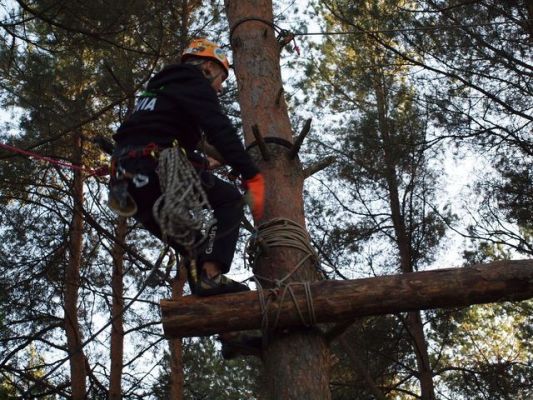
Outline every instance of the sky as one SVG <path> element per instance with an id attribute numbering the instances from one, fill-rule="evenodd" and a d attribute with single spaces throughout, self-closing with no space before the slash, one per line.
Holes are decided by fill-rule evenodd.
<path id="1" fill-rule="evenodd" d="M 463 224 L 459 229 L 464 229 L 464 225 L 470 218 L 467 211 L 462 206 L 462 202 L 465 196 L 476 196 L 469 187 L 472 176 L 480 176 L 492 168 L 487 161 L 477 156 L 468 156 L 460 160 L 455 158 L 450 154 L 445 160 L 443 173 L 446 180 L 446 198 L 453 202 Z M 459 267 L 462 263 L 462 252 L 466 246 L 466 241 L 458 234 L 449 231 L 446 245 L 440 252 L 435 263 L 429 268 L 442 268 Z M 234 266 L 230 275 L 235 279 L 242 281 L 249 278 L 253 273 L 243 268 L 245 255 L 241 247 L 235 255 Z M 2 110 L 0 114 L 0 124 L 9 124 L 16 120 L 19 114 L 16 109 Z M 307 9 L 307 1 L 298 1 L 301 11 L 299 15 L 289 17 L 287 23 L 282 23 L 281 27 L 289 27 L 294 22 L 306 18 L 302 11 Z M 302 120 L 313 115 L 312 110 L 303 108 L 296 111 Z M 316 22 L 310 21 L 308 28 L 309 32 L 317 32 L 321 29 Z M 317 135 L 322 126 L 315 120 L 311 135 Z M 16 126 L 9 126 L 6 131 L 14 135 L 17 131 Z M 283 76 L 287 79 L 293 72 L 284 69 Z M 289 54 L 285 53 L 284 58 L 296 57 L 294 53 Z M 107 320 L 97 320 L 97 325 L 102 326 Z M 315 36 L 314 40 L 320 40 L 320 36 Z M 304 53 L 303 58 L 309 56 Z M 103 335 L 102 340 L 108 336 Z M 327 121 L 321 122 L 327 125 Z"/>

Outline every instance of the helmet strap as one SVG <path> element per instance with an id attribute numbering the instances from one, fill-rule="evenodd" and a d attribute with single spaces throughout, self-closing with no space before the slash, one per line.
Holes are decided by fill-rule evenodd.
<path id="1" fill-rule="evenodd" d="M 218 72 L 218 73 L 214 75 L 211 73 L 211 69 L 206 62 L 205 62 L 201 64 L 200 67 L 205 78 L 211 83 L 215 80 L 222 74 L 224 74 L 222 72 Z"/>
<path id="2" fill-rule="evenodd" d="M 182 62 L 186 64 L 197 65 L 197 66 L 202 64 L 206 62 L 206 60 L 201 58 L 195 57 L 197 58 L 190 58 Z"/>
<path id="3" fill-rule="evenodd" d="M 222 74 L 227 75 L 222 72 L 220 72 L 214 75 L 211 73 L 211 69 L 208 65 L 209 60 L 198 58 L 194 58 L 184 61 L 184 63 L 194 65 L 198 67 L 201 71 L 204 76 L 208 81 L 210 84 L 213 82 Z"/>

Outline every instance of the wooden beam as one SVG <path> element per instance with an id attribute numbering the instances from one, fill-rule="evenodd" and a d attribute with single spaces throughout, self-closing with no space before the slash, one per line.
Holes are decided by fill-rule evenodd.
<path id="1" fill-rule="evenodd" d="M 337 322 L 364 316 L 389 314 L 424 309 L 458 307 L 484 303 L 525 300 L 533 297 L 533 260 L 512 260 L 459 268 L 443 269 L 355 280 L 314 282 L 309 284 L 316 323 Z M 225 332 L 261 328 L 263 321 L 259 291 L 207 297 L 185 296 L 176 301 L 161 300 L 162 320 L 165 336 L 172 337 L 202 336 Z M 300 284 L 295 284 L 291 287 L 295 301 L 289 293 L 284 296 L 283 289 L 261 291 L 263 298 L 269 300 L 267 317 L 271 328 L 293 328 L 302 326 L 301 313 L 306 322 L 311 319 L 306 288 Z"/>

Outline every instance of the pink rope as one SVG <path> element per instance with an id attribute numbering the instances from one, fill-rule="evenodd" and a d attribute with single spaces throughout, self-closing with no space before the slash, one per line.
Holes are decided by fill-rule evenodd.
<path id="1" fill-rule="evenodd" d="M 87 172 L 91 175 L 101 176 L 106 175 L 108 171 L 107 167 L 103 167 L 96 169 L 98 170 L 87 169 L 82 166 L 59 160 L 45 156 L 29 151 L 8 145 L 4 143 L 0 143 L 0 147 L 13 152 L 21 154 L 26 155 L 33 158 L 45 161 L 51 164 L 76 170 Z"/>

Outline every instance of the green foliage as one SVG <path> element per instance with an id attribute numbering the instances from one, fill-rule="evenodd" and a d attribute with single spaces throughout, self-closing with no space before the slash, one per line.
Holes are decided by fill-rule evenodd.
<path id="1" fill-rule="evenodd" d="M 342 115 L 316 147 L 317 151 L 334 151 L 338 161 L 335 169 L 330 171 L 328 184 L 336 193 L 331 195 L 332 201 L 320 210 L 326 225 L 331 225 L 326 240 L 330 248 L 323 246 L 330 258 L 339 250 L 346 253 L 359 246 L 358 252 L 366 255 L 355 260 L 362 274 L 368 276 L 399 271 L 408 272 L 422 268 L 432 262 L 437 248 L 446 231 L 444 221 L 436 210 L 440 207 L 437 202 L 438 172 L 432 169 L 431 158 L 439 155 L 438 151 L 429 149 L 426 144 L 429 140 L 428 119 L 420 105 L 420 96 L 412 82 L 408 78 L 409 69 L 400 56 L 387 50 L 384 46 L 397 46 L 401 37 L 393 32 L 382 35 L 382 44 L 371 35 L 359 34 L 337 36 L 324 40 L 314 77 L 318 94 L 316 104 Z M 423 368 L 415 354 L 416 349 L 400 318 L 387 321 L 392 325 L 391 337 L 386 338 L 373 335 L 372 357 L 366 356 L 363 363 L 381 393 L 415 393 L 421 373 L 412 373 Z M 353 2 L 332 1 L 323 3 L 327 30 L 393 30 L 400 21 L 392 18 L 401 2 Z M 340 374 L 335 393 L 339 399 L 355 396 L 368 384 L 359 370 L 352 374 Z M 342 259 L 337 267 L 346 276 L 351 276 L 349 264 L 354 258 Z M 364 333 L 378 332 L 383 321 L 371 320 L 375 324 Z M 368 349 L 367 344 L 352 339 L 356 349 Z M 374 371 L 369 360 L 376 361 L 382 366 Z M 340 183 L 332 188 L 331 181 Z"/>
<path id="2" fill-rule="evenodd" d="M 185 393 L 191 400 L 195 398 L 201 398 L 220 397 L 223 392 L 227 400 L 235 400 L 252 397 L 257 391 L 256 383 L 257 379 L 257 363 L 251 364 L 242 360 L 238 360 L 225 362 L 221 357 L 215 346 L 215 342 L 211 339 L 207 338 L 203 338 L 194 343 L 190 343 L 185 348 L 184 355 Z"/>
<path id="3" fill-rule="evenodd" d="M 0 400 L 10 400 L 15 398 L 16 396 L 16 392 L 11 384 L 8 379 L 0 379 Z"/>
<path id="4" fill-rule="evenodd" d="M 0 44 L 0 98 L 4 106 L 22 110 L 6 127 L 0 140 L 41 155 L 93 169 L 108 161 L 92 142 L 94 136 L 109 137 L 134 106 L 136 92 L 156 70 L 171 62 L 175 62 L 191 35 L 206 35 L 215 40 L 225 32 L 219 27 L 221 4 L 216 2 L 203 6 L 200 1 L 181 4 L 157 1 L 125 1 L 61 2 L 47 0 L 20 2 L 3 21 Z M 56 364 L 51 361 L 66 355 L 63 314 L 64 271 L 71 255 L 69 237 L 75 201 L 72 195 L 73 173 L 70 169 L 9 154 L 1 149 L 0 178 L 2 185 L 0 192 L 0 263 L 2 294 L 9 305 L 0 335 L 0 363 L 13 365 L 22 352 L 35 341 L 46 344 L 47 354 L 40 367 L 44 374 L 51 373 L 50 385 L 63 397 L 68 397 L 68 367 L 68 361 Z M 84 176 L 84 210 L 89 217 L 84 225 L 79 294 L 79 317 L 83 339 L 91 342 L 84 350 L 91 370 L 89 398 L 107 397 L 109 352 L 107 330 L 94 337 L 94 333 L 109 317 L 112 293 L 109 284 L 111 272 L 115 217 L 105 207 L 106 179 Z M 168 281 L 143 289 L 148 267 L 139 261 L 141 256 L 150 263 L 155 261 L 161 244 L 131 223 L 129 227 L 124 280 L 126 295 L 129 299 L 138 294 L 139 298 L 124 316 L 126 335 L 122 386 L 125 398 L 140 398 L 152 382 L 146 376 L 147 364 L 155 371 L 165 344 L 161 339 L 156 299 L 168 296 Z M 27 371 L 25 365 L 15 371 L 15 379 L 22 379 Z M 34 393 L 49 389 L 34 384 Z M 234 104 L 234 97 L 227 95 L 225 101 Z M 73 140 L 81 136 L 81 145 Z M 235 391 L 232 398 L 241 398 Z M 240 385 L 236 378 L 231 384 Z"/>
<path id="5" fill-rule="evenodd" d="M 363 374 L 367 373 L 382 393 L 388 393 L 394 390 L 398 383 L 396 378 L 400 376 L 401 368 L 395 360 L 407 360 L 411 352 L 408 339 L 395 318 L 386 316 L 365 318 L 353 324 L 348 331 L 343 334 L 343 339 L 334 341 L 332 347 L 335 361 L 333 365 L 331 383 L 332 399 L 337 400 L 351 399 L 355 400 L 373 398 L 369 385 Z"/>
<path id="6" fill-rule="evenodd" d="M 531 228 L 531 194 L 527 192 L 531 185 L 531 176 L 526 172 L 533 156 L 533 143 L 531 139 L 531 110 L 527 100 L 532 96 L 529 80 L 531 51 L 531 9 L 525 1 L 502 2 L 490 0 L 480 2 L 438 1 L 427 2 L 431 9 L 439 11 L 420 17 L 420 25 L 452 26 L 433 34 L 415 35 L 413 50 L 430 55 L 438 62 L 437 70 L 442 77 L 441 84 L 435 85 L 428 97 L 429 109 L 436 125 L 444 130 L 461 150 L 471 144 L 494 168 L 493 175 L 483 174 L 481 185 L 473 185 L 483 199 L 478 209 L 470 208 L 478 216 L 468 232 L 474 239 L 495 243 L 502 243 L 527 256 L 532 255 Z"/>
<path id="7" fill-rule="evenodd" d="M 488 398 L 497 400 L 528 399 L 533 393 L 533 365 L 531 357 L 533 346 L 530 339 L 533 332 L 533 302 L 530 300 L 516 303 L 511 302 L 471 306 L 467 308 L 452 310 L 431 310 L 431 326 L 430 338 L 436 348 L 435 369 L 441 383 L 442 391 L 455 393 L 457 399 L 484 399 Z M 466 265 L 510 258 L 504 246 L 481 242 L 479 247 L 465 254 Z"/>
<path id="8" fill-rule="evenodd" d="M 43 395 L 42 393 L 47 391 L 50 387 L 44 376 L 45 372 L 43 366 L 44 360 L 35 346 L 31 346 L 26 352 L 21 355 L 20 359 L 13 363 L 7 368 L 3 369 L 0 378 L 0 400 L 11 400 L 21 398 L 34 398 L 38 397 L 44 400 L 54 400 L 58 397 L 54 395 Z M 25 371 L 21 375 L 19 371 Z"/>
<path id="9" fill-rule="evenodd" d="M 528 52 L 524 17 L 527 13 L 522 2 L 504 5 L 500 2 L 486 1 L 472 3 L 439 1 L 435 2 L 375 1 L 355 2 L 334 0 L 317 2 L 316 7 L 323 17 L 323 31 L 350 33 L 326 36 L 306 69 L 308 78 L 302 86 L 315 98 L 315 109 L 327 122 L 322 126 L 325 133 L 315 140 L 311 149 L 319 158 L 334 154 L 338 163 L 317 180 L 319 187 L 308 190 L 317 198 L 308 200 L 310 224 L 332 276 L 346 277 L 384 273 L 397 268 L 402 252 L 415 270 L 433 262 L 449 226 L 459 223 L 442 187 L 444 158 L 447 153 L 479 152 L 494 163 L 498 170 L 475 189 L 475 200 L 486 197 L 475 212 L 475 222 L 467 233 L 493 252 L 471 254 L 468 261 L 485 262 L 496 258 L 513 258 L 515 250 L 531 255 L 529 176 L 523 166 L 531 164 L 531 141 L 526 126 L 530 126 L 523 99 L 531 97 L 523 76 L 528 75 L 524 61 Z M 436 377 L 435 382 L 444 399 L 448 393 L 460 393 L 461 398 L 490 397 L 491 389 L 501 398 L 526 395 L 528 364 L 515 363 L 512 367 L 518 377 L 514 381 L 510 373 L 500 374 L 502 387 L 491 386 L 488 376 L 500 367 L 485 362 L 464 383 L 463 391 L 447 382 L 461 375 L 451 373 Z M 440 337 L 440 345 L 470 354 L 452 341 L 453 331 L 442 313 L 427 313 L 426 331 L 442 330 L 451 336 Z M 388 382 L 401 382 L 416 366 L 411 352 L 396 355 L 399 367 Z M 431 369 L 453 371 L 459 359 L 443 357 L 430 340 Z M 355 386 L 364 387 L 360 374 L 339 380 L 338 385 L 349 394 Z M 397 387 L 403 399 L 417 396 L 416 382 L 408 379 Z M 474 323 L 463 331 L 471 333 L 480 320 L 470 316 Z M 501 312 L 496 308 L 488 320 L 497 321 Z M 475 389 L 475 379 L 482 381 L 487 386 Z M 530 350 L 522 346 L 520 354 L 527 357 Z M 410 248 L 402 244 L 402 230 Z M 450 137 L 455 148 L 448 147 Z M 522 226 L 513 229 L 512 222 Z"/>
<path id="10" fill-rule="evenodd" d="M 513 155 L 504 160 L 500 160 L 499 166 L 501 170 L 495 173 L 496 178 L 478 183 L 475 187 L 479 194 L 480 202 L 476 210 L 478 215 L 476 223 L 469 226 L 469 234 L 475 239 L 478 246 L 486 246 L 488 252 L 493 245 L 499 246 L 501 253 L 503 247 L 524 255 L 528 257 L 533 254 L 533 227 L 530 216 L 533 209 L 533 205 L 531 200 L 533 183 L 531 175 L 523 159 L 518 159 Z"/>
<path id="11" fill-rule="evenodd" d="M 533 350 L 530 339 L 533 323 L 531 313 L 533 305 L 531 301 L 517 303 L 507 303 L 472 306 L 466 309 L 455 311 L 434 311 L 439 322 L 435 323 L 432 339 L 441 345 L 438 362 L 442 366 L 439 372 L 445 390 L 455 393 L 458 399 L 528 399 L 533 392 L 533 383 L 532 378 L 533 366 L 530 355 Z"/>
<path id="12" fill-rule="evenodd" d="M 432 139 L 428 129 L 428 117 L 420 106 L 420 96 L 409 78 L 409 67 L 399 55 L 389 51 L 382 45 L 395 46 L 401 39 L 401 34 L 393 32 L 396 27 L 411 22 L 404 13 L 397 18 L 399 2 L 353 2 L 331 1 L 321 3 L 327 30 L 378 30 L 386 32 L 380 38 L 384 43 L 365 33 L 327 37 L 321 47 L 320 59 L 313 61 L 312 78 L 307 82 L 317 93 L 315 100 L 318 107 L 326 107 L 331 113 L 338 113 L 340 117 L 329 126 L 328 132 L 313 150 L 321 154 L 334 152 L 338 160 L 336 172 L 331 169 L 330 180 L 340 179 L 343 183 L 334 188 L 334 192 L 345 192 L 346 196 L 333 196 L 331 203 L 323 207 L 320 213 L 330 219 L 328 240 L 335 249 L 348 246 L 350 250 L 360 249 L 366 243 L 381 243 L 382 248 L 389 246 L 398 248 L 400 237 L 405 234 L 409 241 L 409 261 L 413 270 L 433 262 L 435 253 L 446 230 L 445 225 L 453 220 L 453 216 L 437 198 L 439 187 L 439 171 L 432 166 L 440 156 L 440 149 L 428 149 L 427 142 Z M 391 268 L 395 259 L 380 260 L 384 268 Z M 333 210 L 340 208 L 344 210 L 342 218 Z"/>
<path id="13" fill-rule="evenodd" d="M 530 231 L 533 231 L 533 222 L 531 217 L 533 214 L 533 174 L 530 168 L 524 165 L 519 169 L 509 169 L 502 172 L 502 177 L 504 180 L 502 184 L 498 185 L 496 194 L 501 208 L 507 211 L 508 217 L 519 225 Z"/>
<path id="14" fill-rule="evenodd" d="M 531 199 L 530 74 L 531 33 L 530 10 L 526 1 L 465 1 L 331 0 L 318 2 L 324 30 L 351 31 L 355 34 L 328 36 L 310 50 L 311 60 L 302 70 L 309 79 L 302 87 L 316 102 L 313 111 L 324 123 L 305 157 L 311 161 L 335 153 L 338 165 L 315 179 L 314 198 L 308 198 L 308 221 L 330 277 L 360 277 L 398 270 L 400 235 L 406 233 L 409 263 L 415 269 L 431 264 L 448 226 L 456 222 L 441 189 L 442 153 L 470 151 L 488 158 L 499 172 L 475 187 L 481 208 L 472 212 L 477 219 L 469 232 L 477 247 L 464 257 L 472 263 L 515 257 L 514 251 L 532 255 Z M 221 22 L 221 3 L 212 1 L 208 7 L 181 9 L 178 3 L 133 0 L 69 2 L 31 0 L 3 17 L 0 45 L 0 97 L 4 107 L 16 107 L 22 111 L 6 125 L 0 140 L 52 157 L 93 167 L 100 165 L 100 153 L 89 140 L 95 135 L 109 136 L 131 110 L 135 93 L 160 66 L 176 59 L 192 31 L 224 41 L 228 33 L 211 22 Z M 0 363 L 17 369 L 0 377 L 0 399 L 15 395 L 14 381 L 29 389 L 32 378 L 44 376 L 53 366 L 45 353 L 32 358 L 27 351 L 35 340 L 60 353 L 64 350 L 62 297 L 65 266 L 69 256 L 68 232 L 73 208 L 71 171 L 2 152 L 0 166 Z M 430 333 L 431 363 L 442 398 L 481 399 L 525 399 L 531 397 L 531 302 L 484 306 L 449 312 L 428 312 L 425 330 Z M 380 390 L 396 398 L 416 398 L 416 363 L 401 316 L 397 318 L 369 318 L 346 334 Z M 242 399 L 255 397 L 258 365 L 247 361 L 222 362 L 213 339 L 186 341 L 186 398 Z M 162 351 L 155 299 L 168 295 L 166 287 L 145 290 L 136 306 L 125 314 L 128 350 L 124 362 L 124 397 L 139 398 L 150 390 L 151 382 L 145 375 L 148 364 L 157 365 Z M 86 339 L 109 314 L 109 281 L 112 243 L 107 236 L 85 224 L 80 297 L 82 329 Z M 335 399 L 370 397 L 367 383 L 344 350 L 334 345 L 337 360 L 333 372 L 332 387 Z M 127 257 L 125 284 L 131 297 L 147 275 L 133 253 L 156 249 L 159 244 L 131 226 L 128 243 L 134 252 Z M 107 381 L 107 337 L 104 332 L 86 350 L 93 373 L 90 397 L 104 398 Z M 101 204 L 106 182 L 86 179 L 84 207 L 101 228 L 113 232 L 114 219 Z M 58 388 L 69 385 L 65 367 L 60 369 L 45 382 Z M 158 398 L 167 399 L 165 376 L 152 390 Z M 235 104 L 234 88 L 222 99 L 228 108 Z M 72 137 L 81 133 L 85 137 L 81 146 L 73 146 Z M 32 389 L 37 394 L 47 389 L 38 385 Z M 1 2 L 5 10 L 14 6 L 9 2 Z M 142 255 L 155 259 L 151 250 Z M 450 140 L 455 148 L 442 146 Z M 286 10 L 280 6 L 276 18 Z"/>
<path id="15" fill-rule="evenodd" d="M 4 106 L 23 110 L 5 128 L 1 141 L 38 154 L 89 168 L 96 167 L 107 161 L 90 140 L 95 135 L 109 136 L 132 107 L 135 92 L 162 63 L 175 59 L 187 38 L 187 31 L 194 15 L 184 18 L 161 2 L 131 1 L 59 2 L 52 0 L 23 2 L 5 19 L 0 42 L 0 97 Z M 72 254 L 69 237 L 75 201 L 72 192 L 74 174 L 70 169 L 9 154 L 2 150 L 0 202 L 0 263 L 2 296 L 6 300 L 1 310 L 6 310 L 0 334 L 0 364 L 18 366 L 13 375 L 14 380 L 25 380 L 32 367 L 17 363 L 24 351 L 34 342 L 45 343 L 46 351 L 39 363 L 40 376 L 53 372 L 49 388 L 28 381 L 23 388 L 36 394 L 56 388 L 60 396 L 69 397 L 62 387 L 68 387 L 68 361 L 56 364 L 53 360 L 66 356 L 63 314 L 64 270 Z M 84 176 L 84 209 L 96 225 L 84 224 L 79 295 L 79 315 L 83 340 L 90 339 L 91 345 L 86 348 L 87 360 L 93 371 L 89 397 L 103 398 L 107 383 L 108 338 L 105 331 L 95 338 L 90 337 L 109 317 L 112 292 L 109 288 L 112 242 L 103 232 L 113 232 L 114 216 L 105 208 L 104 197 L 107 181 Z M 157 317 L 157 305 L 152 298 L 167 296 L 166 287 L 145 288 L 140 301 L 124 317 L 128 333 L 124 366 L 124 391 L 143 391 L 147 384 L 143 383 L 144 373 L 138 365 L 157 362 L 158 357 L 150 355 L 146 349 L 160 350 L 159 328 L 154 321 Z M 146 277 L 146 272 L 141 270 L 136 254 L 162 245 L 146 241 L 146 234 L 135 230 L 129 237 L 133 255 L 125 263 L 126 296 L 134 296 Z M 81 136 L 81 145 L 73 140 Z"/>
<path id="16" fill-rule="evenodd" d="M 257 385 L 260 362 L 249 358 L 244 359 L 240 358 L 233 360 L 226 361 L 222 359 L 219 349 L 220 344 L 208 337 L 184 340 L 183 357 L 185 382 L 184 387 L 184 400 L 207 399 L 236 400 L 257 398 L 258 389 Z M 157 399 L 169 399 L 168 389 L 169 381 L 168 367 L 164 366 L 163 371 L 158 383 L 153 389 Z M 166 358 L 168 364 L 168 354 Z"/>

